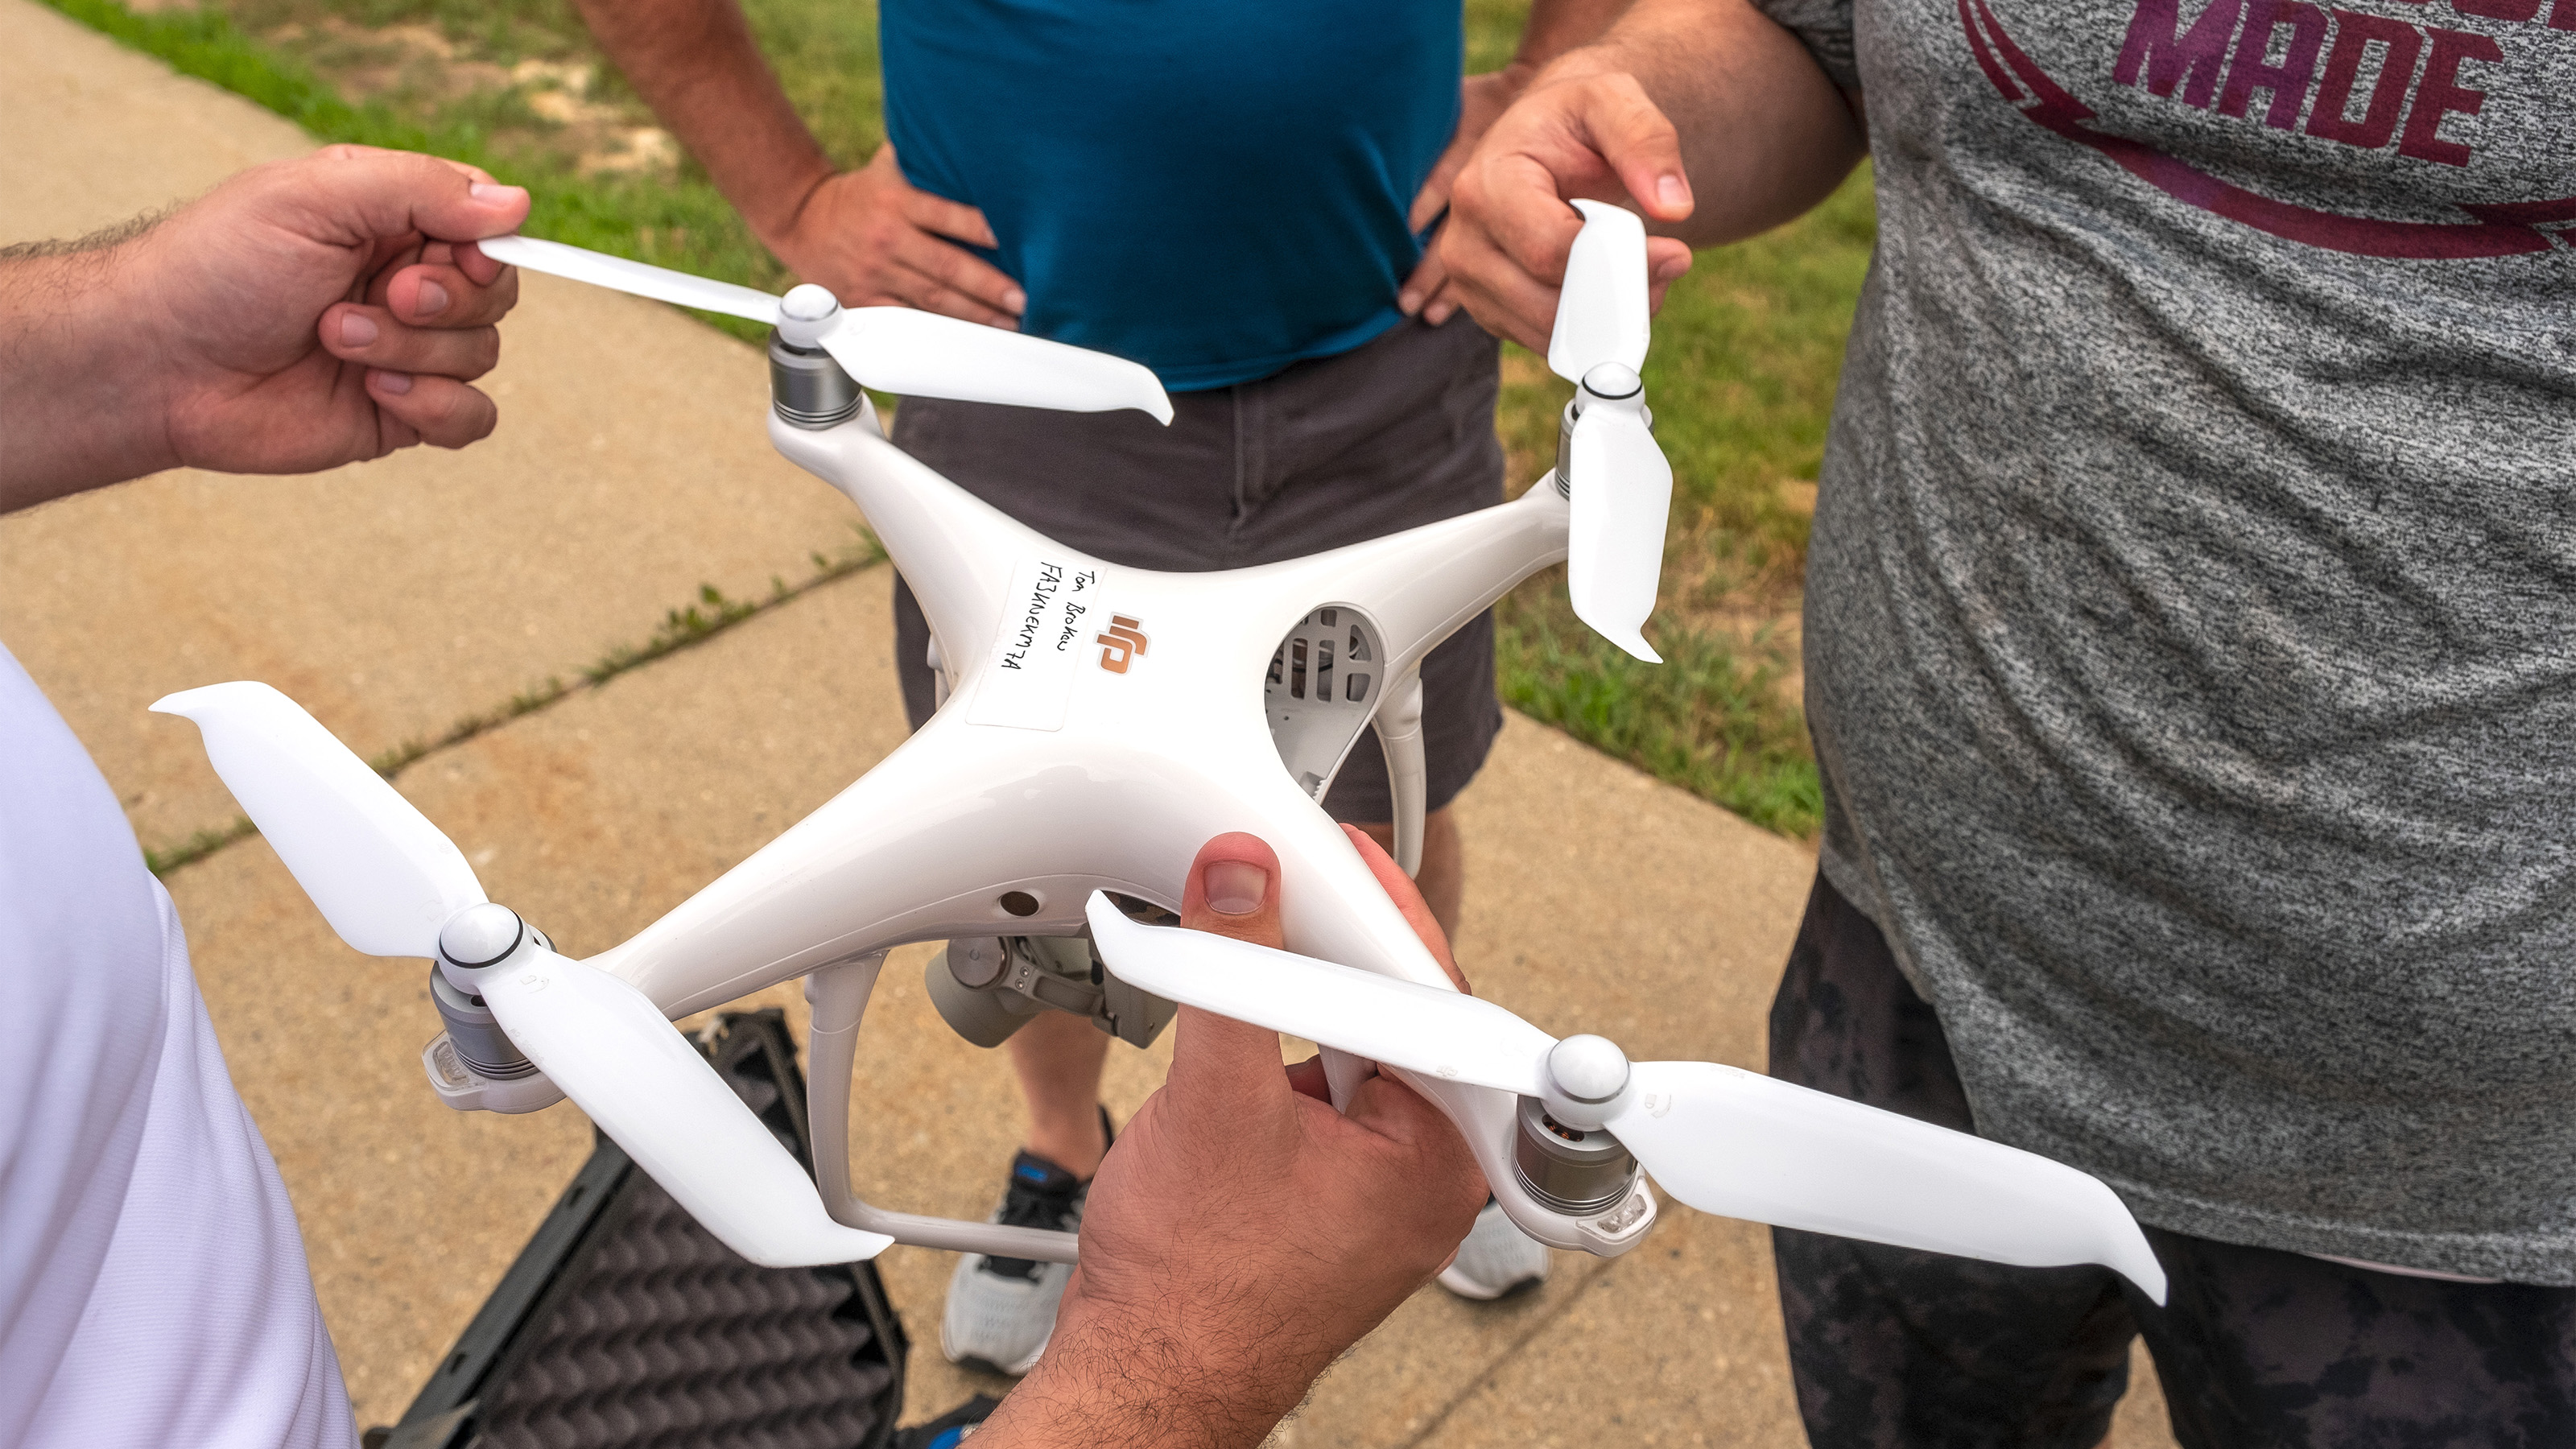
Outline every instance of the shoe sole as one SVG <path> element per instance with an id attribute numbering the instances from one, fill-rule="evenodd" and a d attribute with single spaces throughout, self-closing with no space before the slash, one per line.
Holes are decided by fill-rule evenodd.
<path id="1" fill-rule="evenodd" d="M 1545 1283 L 1545 1274 L 1526 1276 L 1497 1290 L 1465 1275 L 1453 1267 L 1443 1270 L 1436 1279 L 1444 1289 L 1464 1299 L 1480 1302 L 1493 1302 L 1535 1290 Z"/>
<path id="2" fill-rule="evenodd" d="M 958 1352 L 950 1341 L 944 1321 L 940 1340 L 943 1356 L 960 1367 L 975 1371 L 1013 1378 L 1023 1377 L 1036 1366 L 1052 1337 L 1051 1333 L 1023 1360 L 1015 1367 L 1001 1365 L 979 1354 Z"/>

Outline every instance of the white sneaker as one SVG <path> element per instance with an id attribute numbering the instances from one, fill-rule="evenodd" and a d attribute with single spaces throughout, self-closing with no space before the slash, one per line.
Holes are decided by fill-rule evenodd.
<path id="1" fill-rule="evenodd" d="M 1462 1242 L 1453 1262 L 1437 1276 L 1441 1285 L 1461 1298 L 1487 1302 L 1539 1286 L 1547 1278 L 1551 1261 L 1549 1251 L 1518 1228 L 1497 1204 L 1489 1201 Z"/>
<path id="2" fill-rule="evenodd" d="M 1071 1265 L 962 1254 L 952 1275 L 943 1315 L 940 1346 L 952 1362 L 1016 1377 L 1032 1369 L 1047 1346 Z M 1015 1156 L 1006 1196 L 989 1221 L 1017 1226 L 1074 1231 L 1079 1227 L 1089 1187 L 1054 1163 L 1024 1151 Z"/>

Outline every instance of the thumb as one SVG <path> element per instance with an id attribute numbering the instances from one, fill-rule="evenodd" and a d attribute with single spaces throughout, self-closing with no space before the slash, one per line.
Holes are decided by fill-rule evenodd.
<path id="1" fill-rule="evenodd" d="M 527 218 L 530 197 L 524 188 L 497 183 L 481 172 L 430 156 L 351 145 L 328 147 L 290 168 L 295 197 L 310 216 L 315 237 L 354 243 L 415 234 L 450 242 L 468 242 L 512 232 Z"/>
<path id="2" fill-rule="evenodd" d="M 1257 836 L 1239 832 L 1218 836 L 1202 847 L 1189 870 L 1181 913 L 1183 926 L 1264 946 L 1279 947 L 1285 944 L 1277 884 L 1279 871 L 1276 853 Z M 1285 1097 L 1287 1090 L 1280 1066 L 1277 1033 L 1184 1006 L 1184 1022 L 1175 1044 L 1171 1079 L 1189 1083 L 1193 1092 L 1251 1090 Z"/>
<path id="3" fill-rule="evenodd" d="M 1678 133 L 1669 119 L 1656 107 L 1633 76 L 1621 73 L 1590 79 L 1578 120 L 1588 138 L 1649 219 L 1674 223 L 1688 217 L 1695 205 L 1684 169 Z"/>

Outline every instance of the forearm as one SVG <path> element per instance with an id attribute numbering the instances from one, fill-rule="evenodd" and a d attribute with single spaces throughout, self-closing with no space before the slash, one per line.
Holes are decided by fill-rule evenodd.
<path id="1" fill-rule="evenodd" d="M 1515 55 L 1507 68 L 1534 76 L 1563 54 L 1601 38 L 1619 18 L 1632 0 L 1532 0 Z"/>
<path id="2" fill-rule="evenodd" d="M 1655 228 L 1700 248 L 1752 236 L 1794 218 L 1828 196 L 1867 151 L 1855 97 L 1846 99 L 1795 36 L 1742 0 L 1638 0 L 1607 36 L 1552 63 L 1532 87 L 1608 72 L 1630 73 L 1678 130 L 1695 208 L 1685 223 Z"/>
<path id="3" fill-rule="evenodd" d="M 758 47 L 737 0 L 575 0 L 592 34 L 660 119 L 695 156 L 760 239 L 773 247 L 793 224 L 804 201 L 835 168 L 794 110 Z"/>
<path id="4" fill-rule="evenodd" d="M 147 364 L 156 352 L 131 302 L 119 303 L 131 289 L 131 243 L 105 239 L 0 256 L 0 513 L 177 465 L 160 396 Z"/>
<path id="5" fill-rule="evenodd" d="M 1093 1314 L 1069 1297 L 1047 1354 L 974 1437 L 980 1449 L 1230 1449 L 1255 1449 L 1296 1405 L 1335 1355 L 1276 1342 L 1248 1343 L 1228 1326 L 1193 1329 L 1144 1317 Z"/>

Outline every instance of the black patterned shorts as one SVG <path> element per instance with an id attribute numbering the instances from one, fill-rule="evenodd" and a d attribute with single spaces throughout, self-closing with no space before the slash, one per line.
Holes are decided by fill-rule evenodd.
<path id="1" fill-rule="evenodd" d="M 1936 1446 L 2088 1449 L 2102 1440 L 2127 1383 L 2129 1342 L 2141 1332 L 2158 1368 L 2178 1441 L 2188 1449 L 2425 1449 L 2429 1446 L 2560 1449 L 2576 1446 L 2576 1289 L 2448 1282 L 2354 1268 L 2290 1252 L 2221 1243 L 2147 1227 L 2146 1235 L 2170 1278 L 2169 1303 L 2160 1309 L 2105 1268 L 2022 1269 L 1787 1230 L 1772 1235 L 1800 1413 L 1814 1449 L 1891 1449 Z M 1770 1074 L 1959 1130 L 1975 1130 L 1945 1037 L 1933 1011 L 1902 976 L 1877 926 L 1819 877 L 1771 1013 Z"/>

